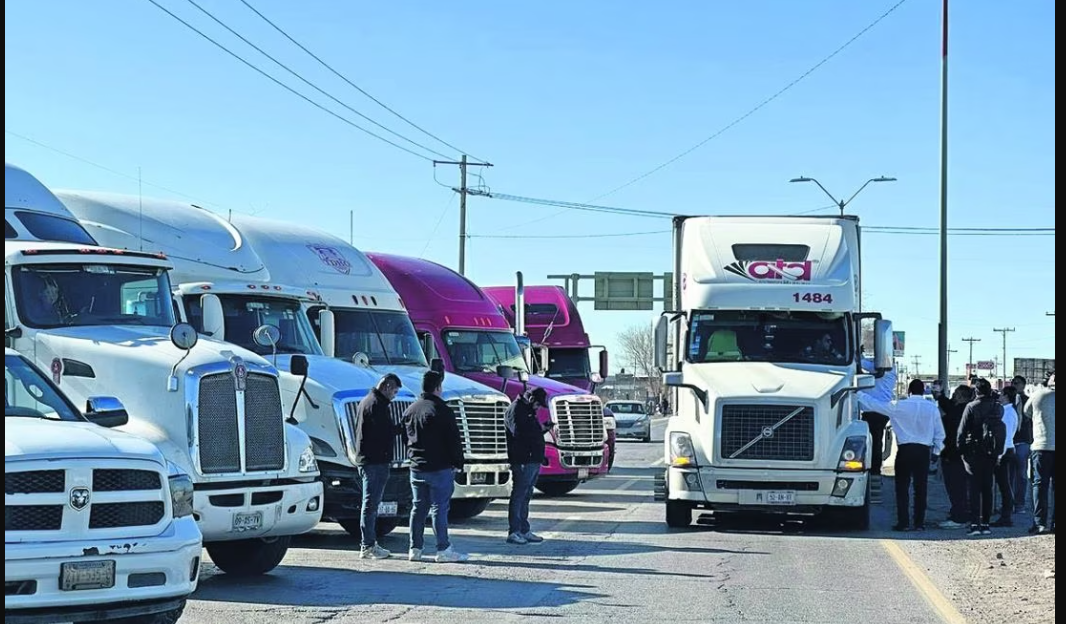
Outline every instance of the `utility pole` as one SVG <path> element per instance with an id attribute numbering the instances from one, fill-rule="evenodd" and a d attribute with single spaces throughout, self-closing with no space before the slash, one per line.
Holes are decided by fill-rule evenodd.
<path id="1" fill-rule="evenodd" d="M 1007 370 L 1007 333 L 1016 331 L 1014 327 L 1010 328 L 993 328 L 994 332 L 1002 333 L 1003 339 L 1003 352 L 1001 377 L 1005 377 Z"/>
<path id="2" fill-rule="evenodd" d="M 947 234 L 948 222 L 948 32 L 948 0 L 942 0 L 942 66 L 941 79 L 940 188 L 940 214 L 939 303 L 940 311 L 938 333 L 938 376 L 943 388 L 947 388 L 948 370 L 948 267 L 948 238 Z M 972 364 L 972 344 L 969 364 Z"/>
<path id="3" fill-rule="evenodd" d="M 963 338 L 962 340 L 969 343 L 969 358 L 967 364 L 967 375 L 972 374 L 973 366 L 973 346 L 975 342 L 980 342 L 982 339 L 971 337 Z"/>
<path id="4" fill-rule="evenodd" d="M 919 364 L 921 356 L 916 354 L 912 357 L 914 364 L 914 373 L 913 378 L 920 378 L 920 371 Z"/>
<path id="5" fill-rule="evenodd" d="M 950 377 L 950 354 L 955 353 L 959 352 L 958 351 L 957 349 L 951 349 L 949 343 L 948 347 L 947 352 L 948 353 L 946 366 L 948 367 L 948 374 Z M 941 387 L 945 387 L 947 386 L 943 386 Z"/>
<path id="6" fill-rule="evenodd" d="M 464 154 L 459 161 L 433 161 L 434 166 L 439 165 L 457 165 L 460 169 L 460 184 L 458 188 L 452 189 L 460 195 L 459 253 L 458 273 L 465 276 L 467 231 L 467 212 L 466 201 L 469 190 L 467 184 L 467 170 L 469 166 L 492 167 L 492 163 L 474 163 L 468 162 L 468 157 Z"/>

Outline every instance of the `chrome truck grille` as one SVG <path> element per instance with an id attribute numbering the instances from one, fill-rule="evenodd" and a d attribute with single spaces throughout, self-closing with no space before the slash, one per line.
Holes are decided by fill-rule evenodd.
<path id="1" fill-rule="evenodd" d="M 498 400 L 481 401 L 470 399 L 453 399 L 447 403 L 456 413 L 460 430 L 463 436 L 464 452 L 468 459 L 507 460 L 507 451 L 505 416 L 509 405 L 508 401 Z"/>
<path id="2" fill-rule="evenodd" d="M 354 457 L 358 454 L 355 445 L 359 406 L 359 401 L 351 401 L 345 404 L 345 418 L 348 453 L 350 457 Z M 392 465 L 399 465 L 408 462 L 407 446 L 405 442 L 405 436 L 398 435 L 394 438 L 392 456 Z M 410 401 L 392 401 L 390 405 L 390 415 L 394 424 L 402 426 L 404 412 L 414 403 Z"/>
<path id="3" fill-rule="evenodd" d="M 774 461 L 810 461 L 814 459 L 814 409 L 810 406 L 768 405 L 723 405 L 720 432 L 721 455 L 723 459 Z"/>
<path id="4" fill-rule="evenodd" d="M 23 533 L 60 532 L 66 537 L 91 536 L 99 530 L 139 527 L 152 527 L 166 520 L 168 492 L 164 486 L 164 477 L 158 472 L 150 470 L 107 468 L 94 469 L 82 462 L 71 468 L 5 472 L 5 532 Z"/>
<path id="5" fill-rule="evenodd" d="M 285 464 L 285 442 L 284 421 L 277 379 L 273 376 L 253 373 L 247 375 L 246 390 L 238 393 L 233 374 L 227 373 L 206 375 L 200 380 L 197 407 L 197 437 L 199 450 L 200 470 L 203 474 L 229 474 L 245 472 L 262 472 L 282 470 Z"/>
<path id="6" fill-rule="evenodd" d="M 563 447 L 580 447 L 601 449 L 606 440 L 602 403 L 597 399 L 585 399 L 563 398 L 552 402 L 558 427 L 557 432 L 559 445 Z"/>

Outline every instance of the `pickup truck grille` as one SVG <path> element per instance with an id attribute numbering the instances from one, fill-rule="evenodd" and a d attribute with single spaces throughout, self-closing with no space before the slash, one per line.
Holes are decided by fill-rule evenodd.
<path id="1" fill-rule="evenodd" d="M 560 446 L 571 448 L 580 447 L 600 449 L 606 441 L 606 437 L 602 404 L 598 399 L 588 400 L 560 399 L 554 403 L 556 410 L 556 417 L 558 425 L 557 433 Z"/>
<path id="2" fill-rule="evenodd" d="M 166 519 L 169 492 L 165 486 L 165 477 L 159 471 L 111 467 L 94 468 L 91 462 L 72 462 L 71 467 L 60 470 L 33 470 L 5 472 L 5 532 L 60 532 L 71 540 L 79 535 L 91 537 L 99 530 L 136 527 L 153 527 Z M 91 482 L 91 487 L 79 485 Z"/>
<path id="3" fill-rule="evenodd" d="M 352 401 L 345 404 L 345 412 L 349 445 L 349 455 L 355 456 L 357 451 L 355 447 L 358 423 L 359 401 Z M 405 464 L 408 460 L 407 447 L 404 436 L 398 434 L 394 439 L 392 453 L 392 465 Z M 390 415 L 394 424 L 398 426 L 402 426 L 404 412 L 414 402 L 393 400 L 389 405 Z"/>
<path id="4" fill-rule="evenodd" d="M 238 400 L 234 378 L 230 372 L 205 376 L 200 381 L 198 405 L 198 422 L 197 427 L 201 472 L 205 474 L 230 474 L 242 472 L 242 458 L 248 472 L 263 472 L 283 469 L 285 461 L 284 425 L 277 379 L 271 376 L 253 373 L 248 375 L 246 390 L 244 394 L 244 449 L 241 448 Z"/>
<path id="5" fill-rule="evenodd" d="M 463 436 L 464 450 L 467 458 L 474 459 L 505 460 L 507 456 L 505 417 L 509 405 L 508 401 L 479 401 L 456 399 L 447 402 L 456 413 L 460 430 Z"/>
<path id="6" fill-rule="evenodd" d="M 814 409 L 808 406 L 770 405 L 724 405 L 722 409 L 720 436 L 722 459 L 731 459 L 769 461 L 810 461 L 814 459 Z"/>

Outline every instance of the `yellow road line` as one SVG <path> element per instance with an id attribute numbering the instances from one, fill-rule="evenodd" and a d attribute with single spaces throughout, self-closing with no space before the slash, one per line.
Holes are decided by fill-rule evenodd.
<path id="1" fill-rule="evenodd" d="M 881 545 L 945 623 L 951 624 L 965 624 L 966 620 L 950 601 L 944 596 L 929 578 L 894 540 L 880 540 Z"/>

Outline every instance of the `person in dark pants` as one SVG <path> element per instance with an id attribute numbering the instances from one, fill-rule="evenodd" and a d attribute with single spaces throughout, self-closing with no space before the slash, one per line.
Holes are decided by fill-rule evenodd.
<path id="1" fill-rule="evenodd" d="M 390 404 L 401 388 L 401 380 L 394 374 L 390 373 L 381 378 L 368 395 L 359 403 L 355 426 L 356 465 L 362 482 L 362 504 L 360 520 L 361 542 L 360 559 L 386 559 L 392 554 L 376 543 L 376 523 L 378 510 L 388 479 L 395 438 L 399 431 L 391 416 Z"/>
<path id="2" fill-rule="evenodd" d="M 551 422 L 542 425 L 538 419 L 537 411 L 548 406 L 547 392 L 542 388 L 536 388 L 518 397 L 507 410 L 505 417 L 507 447 L 512 476 L 512 489 L 508 509 L 508 520 L 509 524 L 507 542 L 514 544 L 540 543 L 544 539 L 532 532 L 529 521 L 529 507 L 535 484 L 545 457 L 545 445 L 544 434 L 555 425 Z"/>
<path id="3" fill-rule="evenodd" d="M 1055 512 L 1051 510 L 1049 523 L 1049 492 L 1054 483 L 1055 473 L 1055 372 L 1050 371 L 1043 385 L 1036 389 L 1025 405 L 1024 412 L 1033 421 L 1033 438 L 1031 462 L 1032 494 L 1034 505 L 1034 522 L 1029 531 L 1034 534 L 1055 533 Z"/>
<path id="4" fill-rule="evenodd" d="M 990 524 L 993 504 L 994 470 L 1003 452 L 1006 439 L 1006 430 L 1002 420 L 1003 410 L 997 399 L 992 396 L 991 383 L 986 379 L 980 378 L 973 382 L 977 397 L 964 409 L 957 436 L 957 443 L 963 456 L 966 469 L 971 478 L 970 498 L 971 520 L 969 536 L 991 535 Z"/>
<path id="5" fill-rule="evenodd" d="M 925 384 L 921 379 L 914 379 L 908 384 L 908 399 L 896 402 L 884 402 L 877 399 L 870 393 L 862 392 L 857 396 L 861 406 L 887 416 L 892 423 L 898 443 L 898 448 L 895 460 L 895 481 L 897 508 L 897 524 L 892 528 L 896 531 L 908 531 L 911 527 L 909 515 L 911 484 L 914 490 L 914 529 L 924 530 L 927 505 L 929 470 L 932 458 L 942 451 L 945 435 L 940 413 L 936 405 L 924 398 Z"/>
<path id="6" fill-rule="evenodd" d="M 1033 422 L 1031 417 L 1025 416 L 1024 408 L 1029 398 L 1025 392 L 1028 381 L 1024 376 L 1017 375 L 1013 378 L 1012 385 L 1016 392 L 1016 397 L 1014 405 L 1019 417 L 1019 427 L 1014 439 L 1015 457 L 1013 488 L 1015 508 L 1015 513 L 1024 513 L 1026 509 L 1026 503 L 1030 486 L 1029 471 L 1031 448 L 1033 440 Z"/>
<path id="7" fill-rule="evenodd" d="M 945 445 L 940 457 L 944 482 L 951 506 L 948 519 L 940 524 L 940 529 L 962 529 L 969 521 L 969 480 L 957 442 L 957 434 L 965 406 L 975 397 L 972 388 L 967 385 L 959 385 L 954 391 L 950 399 L 941 395 L 936 399 L 941 410 L 944 428 L 946 432 Z"/>
<path id="8" fill-rule="evenodd" d="M 457 471 L 461 471 L 464 465 L 463 444 L 455 413 L 441 398 L 443 374 L 432 370 L 423 375 L 422 396 L 406 410 L 403 418 L 408 444 L 408 454 L 412 464 L 410 477 L 413 497 L 413 504 L 410 520 L 410 540 L 409 561 L 422 560 L 426 519 L 430 516 L 437 543 L 436 562 L 458 562 L 467 560 L 467 555 L 457 552 L 451 545 L 448 532 L 448 515 Z"/>
<path id="9" fill-rule="evenodd" d="M 1001 503 L 1000 514 L 996 521 L 991 523 L 992 527 L 1013 527 L 1012 517 L 1014 510 L 1014 473 L 1016 462 L 1014 439 L 1018 429 L 1019 417 L 1014 407 L 1014 403 L 1017 397 L 1017 392 L 1012 386 L 1005 386 L 999 395 L 998 399 L 1003 409 L 1003 418 L 1005 433 L 1004 451 L 997 464 L 994 472 L 995 480 L 999 490 Z"/>

